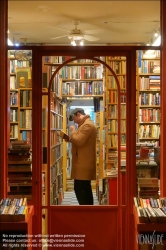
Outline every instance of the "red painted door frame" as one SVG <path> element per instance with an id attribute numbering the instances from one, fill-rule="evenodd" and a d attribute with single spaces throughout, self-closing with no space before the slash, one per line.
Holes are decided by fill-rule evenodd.
<path id="1" fill-rule="evenodd" d="M 148 46 L 134 47 L 128 46 L 124 47 L 118 46 L 102 46 L 96 47 L 86 46 L 82 48 L 78 47 L 62 46 L 50 46 L 46 47 L 42 46 L 33 47 L 27 46 L 22 46 L 21 49 L 32 49 L 33 53 L 33 60 L 32 65 L 33 71 L 32 76 L 33 88 L 32 95 L 33 117 L 32 121 L 33 137 L 33 159 L 32 157 L 33 165 L 33 202 L 34 206 L 33 231 L 34 234 L 40 234 L 42 225 L 41 222 L 41 192 L 42 152 L 42 147 L 41 138 L 42 130 L 41 126 L 42 120 L 42 112 L 38 112 L 42 109 L 42 56 L 61 55 L 61 56 L 72 55 L 82 58 L 88 57 L 90 58 L 94 56 L 126 56 L 127 58 L 127 103 L 128 101 L 127 110 L 127 161 L 126 184 L 126 210 L 119 210 L 117 217 L 119 219 L 117 220 L 119 227 L 116 228 L 117 232 L 117 235 L 122 235 L 122 230 L 125 231 L 125 240 L 121 239 L 117 239 L 117 249 L 132 249 L 133 244 L 131 238 L 134 238 L 133 225 L 134 225 L 132 208 L 133 202 L 133 197 L 136 193 L 135 186 L 135 177 L 136 172 L 134 167 L 135 165 L 135 136 L 136 132 L 135 119 L 135 105 L 136 101 L 135 96 L 136 84 L 136 50 L 141 49 L 145 50 Z M 55 209 L 51 208 L 49 212 L 50 216 L 49 229 L 53 228 L 51 222 L 51 217 L 54 216 L 57 218 L 58 210 L 61 215 L 61 209 L 57 207 Z M 111 214 L 111 210 L 117 209 L 114 207 L 110 207 L 110 221 L 105 220 L 106 226 L 110 225 L 112 219 Z M 104 206 L 100 208 L 100 213 L 104 214 L 104 210 L 109 208 L 104 208 Z M 120 226 L 122 222 L 122 220 L 125 221 L 125 228 Z M 11 49 L 17 49 L 14 47 L 8 47 Z M 155 47 L 148 47 L 150 49 L 155 49 Z M 120 180 L 118 183 L 118 189 L 120 186 Z M 108 241 L 108 248 L 110 243 Z"/>
<path id="2" fill-rule="evenodd" d="M 0 195 L 2 199 L 6 194 L 6 175 L 7 153 L 7 128 L 6 123 L 3 119 L 7 119 L 7 106 L 5 103 L 5 98 L 7 90 L 6 88 L 1 88 L 1 96 L 0 115 L 1 121 L 3 121 L 1 131 L 1 144 L 4 148 L 0 152 L 1 165 L 5 167 L 0 169 L 1 182 Z M 2 18 L 1 19 L 0 33 L 2 38 L 0 44 L 1 58 L 0 56 L 1 66 L 4 65 L 4 67 L 1 67 L 0 76 L 1 83 L 7 82 L 7 72 L 6 68 L 7 62 L 7 54 L 3 53 L 7 48 L 6 42 L 7 34 L 6 35 L 7 27 L 7 6 L 6 1 L 1 1 L 0 9 Z M 165 12 L 166 6 L 166 1 L 160 1 L 161 5 L 161 24 L 162 42 L 161 49 L 162 47 L 162 52 L 161 56 L 162 60 L 161 64 L 162 68 L 164 68 L 166 60 L 166 31 L 166 16 Z M 161 139 L 161 184 L 162 192 L 163 196 L 166 196 L 166 185 L 164 185 L 164 179 L 166 168 L 163 168 L 164 162 L 164 154 L 166 147 L 165 133 L 166 121 L 165 119 L 162 119 L 161 124 L 161 130 L 162 134 Z M 39 214 L 37 214 L 39 211 L 39 197 L 37 200 L 39 187 L 41 185 L 38 170 L 37 170 L 35 174 L 35 179 L 40 182 L 35 184 L 36 186 L 33 193 L 35 200 L 36 213 L 35 217 L 37 222 L 39 226 L 33 226 L 35 230 L 38 234 L 41 228 L 39 218 Z M 34 82 L 40 82 L 41 80 L 39 75 L 41 74 L 39 53 L 42 57 L 41 48 L 32 48 L 34 52 L 34 64 L 39 63 L 37 68 L 33 67 L 34 77 L 33 75 L 33 80 L 37 80 Z M 132 170 L 132 173 L 127 173 L 130 175 L 126 178 L 131 182 L 127 186 L 130 195 L 127 198 L 127 202 L 131 203 L 130 206 L 130 211 L 127 218 L 128 224 L 132 223 L 133 219 L 132 213 L 130 213 L 132 209 L 132 200 L 131 202 L 132 194 L 131 189 L 133 185 L 131 178 L 136 177 L 133 175 L 135 170 Z M 41 147 L 38 148 L 38 138 L 34 143 L 34 148 L 35 150 L 34 155 L 38 157 L 39 160 L 34 161 L 35 167 L 41 165 L 39 164 L 43 161 L 39 158 L 43 155 L 40 151 L 42 151 Z M 166 84 L 164 84 L 166 81 L 166 73 L 163 69 L 162 73 L 162 97 L 166 91 Z M 47 56 L 51 49 L 53 53 L 54 52 L 61 51 L 60 55 L 62 55 L 62 50 L 66 51 L 67 50 L 63 48 L 56 47 L 52 48 L 44 48 L 47 52 L 45 53 Z M 165 105 L 166 99 L 162 98 L 161 109 L 162 113 L 162 117 L 166 117 L 165 112 L 166 114 L 166 103 Z M 130 53 L 130 63 L 134 62 L 135 50 L 138 49 L 149 49 L 149 47 L 138 47 L 133 49 L 134 53 Z M 37 125 L 33 124 L 33 130 L 36 136 L 41 135 L 40 130 L 38 132 Z M 36 95 L 40 95 L 38 87 L 34 88 L 34 99 Z M 131 242 L 130 232 L 130 228 L 133 228 L 128 226 L 129 230 L 127 234 L 127 241 Z M 130 76 L 130 83 L 134 78 L 133 72 Z M 133 90 L 129 93 L 128 91 L 129 99 L 134 92 Z M 128 142 L 133 142 L 132 136 L 128 138 Z M 115 47 L 117 48 L 111 47 L 117 51 L 123 47 Z M 68 51 L 72 51 L 74 48 L 68 47 Z M 8 49 L 17 49 L 14 47 L 8 47 Z M 102 54 L 99 47 L 99 55 L 101 56 Z M 23 49 L 31 49 L 30 47 L 22 48 Z M 40 108 L 39 104 L 35 112 L 37 112 L 38 107 Z M 92 56 L 94 51 L 92 47 Z M 104 56 L 109 54 L 103 53 Z M 131 161 L 130 165 L 132 165 L 133 161 Z M 130 106 L 130 112 L 132 109 Z M 123 50 L 127 49 L 128 51 L 128 47 Z M 132 51 L 131 47 L 129 50 Z M 154 47 L 150 49 L 155 49 Z M 66 56 L 66 52 L 64 53 Z M 39 120 L 41 119 L 39 116 Z M 134 134 L 132 131 L 132 135 Z"/>

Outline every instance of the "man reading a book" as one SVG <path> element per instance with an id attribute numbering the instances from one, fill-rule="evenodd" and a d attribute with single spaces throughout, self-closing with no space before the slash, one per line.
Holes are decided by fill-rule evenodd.
<path id="1" fill-rule="evenodd" d="M 73 124 L 70 128 L 71 132 L 69 142 L 73 143 L 72 144 L 72 165 L 71 178 L 74 179 L 74 190 L 78 201 L 80 205 L 93 205 L 93 196 L 91 184 L 91 180 L 96 180 L 96 140 L 97 132 L 96 128 L 94 124 L 90 118 L 90 116 L 85 114 L 83 108 L 75 108 L 71 113 L 69 119 L 71 121 L 78 124 L 78 128 L 77 130 Z"/>

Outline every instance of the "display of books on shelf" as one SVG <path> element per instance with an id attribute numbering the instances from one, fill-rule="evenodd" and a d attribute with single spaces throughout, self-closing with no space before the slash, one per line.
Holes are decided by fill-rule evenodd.
<path id="1" fill-rule="evenodd" d="M 9 57 L 10 65 L 9 77 L 10 81 L 10 141 L 14 139 L 24 139 L 29 140 L 29 143 L 32 144 L 32 80 L 31 75 L 32 71 L 31 64 L 31 60 L 17 60 L 13 57 Z"/>
<path id="2" fill-rule="evenodd" d="M 14 198 L 5 198 L 0 201 L 0 221 L 2 221 L 9 222 L 7 221 L 14 222 L 25 221 L 27 217 L 28 213 L 27 199 L 26 197 L 24 198 L 18 198 L 20 199 Z"/>
<path id="3" fill-rule="evenodd" d="M 139 50 L 138 53 L 138 59 L 137 84 L 138 82 L 137 91 L 137 98 L 138 102 L 137 109 L 138 117 L 137 121 L 138 125 L 137 127 L 138 137 L 137 141 L 143 140 L 150 141 L 155 141 L 155 142 L 159 140 L 160 130 L 161 111 L 160 108 L 161 103 L 160 84 L 161 79 L 160 74 L 160 51 L 156 50 L 152 51 L 152 50 L 143 51 Z"/>
<path id="4" fill-rule="evenodd" d="M 166 198 L 151 198 L 150 196 L 146 198 L 138 197 L 134 197 L 134 203 L 137 213 L 138 217 L 140 222 L 145 223 L 165 223 L 166 221 Z"/>
<path id="5" fill-rule="evenodd" d="M 103 82 L 100 80 L 91 81 L 85 80 L 87 81 L 82 81 L 80 80 L 67 82 L 63 80 L 62 87 L 62 94 L 65 95 L 102 95 L 103 93 Z"/>
<path id="6" fill-rule="evenodd" d="M 10 92 L 10 106 L 14 106 L 14 107 L 18 105 L 18 91 L 16 90 L 14 90 Z"/>

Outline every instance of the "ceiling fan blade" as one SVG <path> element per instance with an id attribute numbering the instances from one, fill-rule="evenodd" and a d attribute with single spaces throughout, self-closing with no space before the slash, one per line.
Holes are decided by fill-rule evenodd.
<path id="1" fill-rule="evenodd" d="M 89 35 L 85 34 L 84 37 L 85 40 L 90 41 L 95 41 L 99 40 L 99 38 Z"/>
<path id="2" fill-rule="evenodd" d="M 64 36 L 60 36 L 52 38 L 50 39 L 53 40 L 58 39 L 64 37 L 69 36 L 67 35 L 62 35 Z"/>
<path id="3" fill-rule="evenodd" d="M 53 26 L 52 28 L 66 31 L 66 32 L 70 32 L 70 30 L 68 29 L 56 26 Z"/>

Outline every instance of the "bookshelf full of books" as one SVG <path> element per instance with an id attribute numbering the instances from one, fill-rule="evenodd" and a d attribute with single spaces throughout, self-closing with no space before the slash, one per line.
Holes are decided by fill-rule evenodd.
<path id="1" fill-rule="evenodd" d="M 84 60 L 80 59 L 82 60 L 77 60 L 72 62 L 68 64 L 62 68 L 61 77 L 62 75 L 62 91 L 63 97 L 68 96 L 97 96 L 102 97 L 103 93 L 103 88 L 102 69 L 102 65 L 92 60 L 86 59 Z"/>
<path id="2" fill-rule="evenodd" d="M 103 179 L 103 184 L 100 186 L 105 187 L 103 189 L 101 201 L 102 199 L 104 205 L 107 201 L 107 204 L 117 204 L 117 189 L 118 167 L 118 153 L 120 158 L 120 164 L 125 166 L 126 152 L 126 57 L 116 56 L 106 57 L 106 62 L 109 66 L 114 72 L 119 82 L 119 94 L 116 79 L 112 72 L 107 68 L 105 73 L 106 75 L 106 81 L 105 104 L 106 116 L 105 123 L 105 133 L 107 134 L 104 152 L 105 161 L 105 165 Z M 120 152 L 118 152 L 118 137 L 120 136 Z M 118 132 L 118 122 L 120 125 L 120 134 Z M 119 103 L 120 108 L 118 107 L 118 103 Z M 118 98 L 120 98 L 119 102 L 118 102 Z M 119 115 L 117 114 L 119 109 Z M 124 161 L 124 164 L 121 162 Z"/>
<path id="3" fill-rule="evenodd" d="M 95 122 L 97 130 L 97 134 L 96 151 L 96 159 L 97 157 L 96 164 L 96 192 L 98 199 L 100 205 L 102 201 L 103 191 L 103 180 L 105 165 L 106 164 L 105 157 L 105 149 L 106 133 L 106 129 L 104 125 L 105 121 L 105 112 L 103 111 L 102 111 L 94 113 L 96 114 Z"/>
<path id="4" fill-rule="evenodd" d="M 18 51 L 8 50 L 9 66 L 9 85 L 10 119 L 10 145 L 8 149 L 8 197 L 12 198 L 15 197 L 15 198 L 26 197 L 29 203 L 32 201 L 32 85 L 31 72 L 32 56 L 28 57 L 28 52 L 31 56 L 31 51 L 23 50 L 25 51 Z"/>
<path id="5" fill-rule="evenodd" d="M 107 120 L 106 120 L 108 136 L 107 139 L 107 171 L 105 172 L 110 172 L 111 168 L 113 170 L 117 169 L 117 158 L 118 154 L 117 150 L 118 144 L 118 90 L 116 80 L 112 73 L 107 69 L 106 70 L 107 81 L 106 85 L 107 87 L 106 98 L 106 108 L 107 116 L 106 114 Z M 117 56 L 119 57 L 108 57 L 107 59 L 107 63 L 112 69 L 116 74 L 120 87 L 120 95 L 119 93 L 120 101 L 120 108 L 119 106 L 120 112 L 120 141 L 121 145 L 125 145 L 126 143 L 126 57 L 121 57 Z"/>
<path id="6" fill-rule="evenodd" d="M 62 89 L 62 93 L 63 97 L 68 96 L 94 96 L 92 95 L 102 96 L 103 92 L 103 77 L 102 79 L 103 68 L 101 64 L 89 59 L 79 59 L 68 63 L 67 65 L 62 67 L 56 75 L 53 81 L 53 85 L 54 87 L 54 84 L 56 89 L 58 84 L 55 83 L 61 83 L 61 87 L 59 88 L 58 86 L 58 88 L 60 92 Z M 50 57 L 47 57 L 45 61 L 44 65 L 48 66 L 48 71 L 42 76 L 47 79 L 48 75 L 51 75 L 51 72 L 54 72 L 56 68 L 60 65 L 65 61 L 73 58 L 69 56 L 60 56 L 52 57 L 54 56 Z"/>
<path id="7" fill-rule="evenodd" d="M 31 70 L 31 60 L 20 56 L 20 58 L 16 58 L 15 53 L 14 51 L 9 51 L 10 74 L 9 80 L 10 82 L 10 140 L 27 140 L 31 145 L 32 143 L 32 91 Z"/>
<path id="8" fill-rule="evenodd" d="M 15 85 L 13 89 L 10 89 L 10 138 L 16 138 L 17 140 L 18 136 L 18 89 L 15 89 Z"/>
<path id="9" fill-rule="evenodd" d="M 51 204 L 57 205 L 61 203 L 63 196 L 63 144 L 62 139 L 60 136 L 60 131 L 63 130 L 63 112 L 64 108 L 63 105 L 64 105 L 61 101 L 57 96 L 55 92 L 51 92 L 51 100 L 50 121 L 50 148 L 51 146 L 50 155 L 50 182 L 51 200 Z"/>
<path id="10" fill-rule="evenodd" d="M 160 108 L 161 101 L 160 90 L 160 51 L 156 50 L 150 51 L 138 51 L 138 75 L 137 79 L 138 83 L 138 103 L 139 125 L 138 142 L 158 142 L 160 134 L 160 119 L 161 115 Z"/>
<path id="11" fill-rule="evenodd" d="M 50 145 L 50 152 L 48 152 L 50 155 L 50 167 L 49 165 L 50 173 L 50 190 L 47 190 L 46 185 L 47 187 L 48 179 L 47 166 L 43 164 L 43 171 L 42 176 L 44 185 L 43 190 L 45 190 L 45 200 L 47 200 L 47 195 L 50 191 L 50 205 L 60 205 L 62 201 L 64 189 L 66 188 L 66 165 L 67 160 L 66 149 L 66 143 L 60 135 L 62 134 L 62 131 L 66 132 L 66 105 L 62 99 L 62 90 L 61 71 L 57 72 L 54 78 L 50 88 L 50 103 L 46 100 L 47 92 L 47 88 L 52 75 L 57 68 L 60 64 L 59 57 L 50 57 L 43 57 L 43 107 L 42 111 L 43 121 L 43 139 L 42 137 L 43 145 L 43 154 L 44 152 L 44 148 L 48 146 L 46 141 L 48 140 L 47 135 L 49 129 Z M 47 112 L 48 108 L 47 108 L 50 104 L 50 123 L 49 121 L 50 128 L 48 128 L 48 124 L 44 117 L 48 116 Z M 42 205 L 46 205 L 45 201 Z"/>
<path id="12" fill-rule="evenodd" d="M 138 117 L 137 124 L 136 145 L 137 150 L 136 154 L 137 182 L 137 193 L 138 197 L 147 198 L 149 194 L 150 198 L 159 198 L 160 192 L 160 164 L 155 162 L 155 150 L 159 147 L 160 129 L 160 123 L 161 115 L 160 106 L 161 102 L 160 89 L 160 51 L 156 50 L 149 50 L 145 51 L 139 50 L 141 51 L 137 51 L 137 69 L 138 67 L 137 76 L 137 97 L 136 97 L 138 105 L 137 111 Z M 151 185 L 150 182 L 153 181 L 153 178 L 156 178 L 156 184 Z"/>
<path id="13" fill-rule="evenodd" d="M 104 84 L 103 81 L 103 65 L 99 63 L 94 60 L 88 59 L 79 59 L 68 63 L 67 65 L 62 67 L 59 71 L 54 80 L 53 85 L 58 82 L 59 90 L 61 94 L 64 101 L 82 99 L 87 100 L 94 99 L 95 112 L 100 110 L 103 106 L 102 105 Z M 58 66 L 66 60 L 73 58 L 69 56 L 60 56 L 58 57 L 50 57 L 45 65 L 48 65 L 49 69 L 53 72 Z"/>

